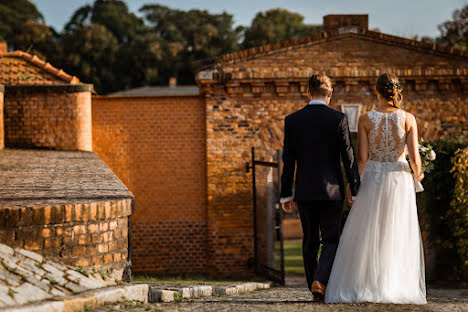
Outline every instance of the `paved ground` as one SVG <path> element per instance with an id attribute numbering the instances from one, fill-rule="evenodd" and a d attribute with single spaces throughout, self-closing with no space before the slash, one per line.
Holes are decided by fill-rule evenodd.
<path id="1" fill-rule="evenodd" d="M 114 280 L 107 278 L 104 281 L 105 274 L 102 275 L 97 272 L 93 273 L 61 264 L 45 259 L 39 254 L 19 248 L 14 249 L 4 244 L 0 244 L 0 308 L 20 305 L 36 301 L 44 300 L 56 297 L 70 296 L 76 292 L 82 292 L 115 284 Z"/>
<path id="2" fill-rule="evenodd" d="M 104 312 L 129 311 L 133 312 L 152 311 L 252 311 L 266 312 L 267 311 L 279 311 L 283 312 L 296 311 L 318 311 L 322 312 L 335 311 L 351 312 L 368 311 L 393 311 L 430 312 L 434 311 L 451 312 L 468 312 L 468 290 L 429 289 L 428 294 L 428 305 L 401 305 L 379 304 L 318 304 L 311 301 L 310 293 L 302 283 L 289 283 L 288 287 L 275 287 L 271 289 L 258 291 L 251 293 L 233 296 L 213 297 L 209 297 L 198 299 L 185 300 L 178 302 L 170 303 L 143 304 L 135 302 L 125 302 L 100 308 L 95 311 Z"/>

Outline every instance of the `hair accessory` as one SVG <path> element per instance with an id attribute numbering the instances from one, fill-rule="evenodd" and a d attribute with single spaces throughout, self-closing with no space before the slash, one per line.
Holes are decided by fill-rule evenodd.
<path id="1" fill-rule="evenodd" d="M 403 90 L 398 82 L 396 82 L 392 80 L 392 81 L 387 82 L 385 86 L 386 89 L 393 89 L 395 86 L 397 90 L 401 92 Z"/>

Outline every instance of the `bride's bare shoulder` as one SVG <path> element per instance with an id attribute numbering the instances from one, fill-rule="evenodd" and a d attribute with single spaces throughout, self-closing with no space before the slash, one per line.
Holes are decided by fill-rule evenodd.
<path id="1" fill-rule="evenodd" d="M 414 115 L 411 113 L 405 110 L 404 113 L 405 111 L 405 119 L 406 123 L 414 123 L 414 124 L 416 123 L 416 119 Z"/>
<path id="2" fill-rule="evenodd" d="M 366 111 L 368 112 L 361 113 L 359 118 L 364 120 L 365 119 L 369 119 L 369 115 L 370 111 Z"/>
<path id="3" fill-rule="evenodd" d="M 367 123 L 371 120 L 370 119 L 369 115 L 370 111 L 363 113 L 359 116 L 359 122 L 362 122 Z"/>
<path id="4" fill-rule="evenodd" d="M 405 121 L 404 119 L 405 128 L 406 132 L 408 132 L 413 128 L 417 128 L 417 125 L 415 116 L 411 113 L 407 111 L 403 111 L 405 112 Z"/>

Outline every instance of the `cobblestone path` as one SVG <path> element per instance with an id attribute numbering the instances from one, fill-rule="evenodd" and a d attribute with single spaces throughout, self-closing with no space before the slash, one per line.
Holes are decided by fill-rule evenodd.
<path id="1" fill-rule="evenodd" d="M 275 287 L 267 290 L 263 290 L 241 295 L 217 297 L 209 297 L 197 299 L 185 300 L 180 302 L 170 303 L 138 304 L 138 303 L 127 302 L 106 306 L 95 311 L 102 312 L 129 311 L 133 312 L 152 311 L 253 311 L 265 312 L 266 311 L 280 311 L 284 312 L 295 311 L 311 311 L 330 312 L 341 311 L 345 312 L 374 311 L 413 311 L 430 312 L 434 311 L 451 312 L 468 312 L 468 290 L 429 289 L 428 294 L 428 305 L 408 305 L 374 304 L 369 303 L 363 304 L 331 304 L 315 303 L 311 301 L 310 291 L 303 287 Z"/>

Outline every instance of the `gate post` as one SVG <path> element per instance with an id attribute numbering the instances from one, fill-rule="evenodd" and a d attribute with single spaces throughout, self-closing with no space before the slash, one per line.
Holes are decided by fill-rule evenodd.
<path id="1" fill-rule="evenodd" d="M 254 267 L 256 273 L 257 271 L 258 266 L 257 251 L 257 213 L 256 192 L 256 179 L 255 172 L 256 174 L 255 163 L 255 149 L 256 148 L 252 147 L 251 151 L 252 171 L 252 188 L 253 210 L 253 224 L 254 230 L 253 228 L 254 234 Z"/>
<path id="2" fill-rule="evenodd" d="M 281 179 L 281 173 L 282 169 L 281 164 L 281 154 L 280 150 L 277 150 L 278 173 L 278 194 L 276 206 L 277 204 L 279 211 L 279 220 L 280 252 L 280 263 L 281 279 L 281 283 L 284 287 L 285 283 L 285 273 L 284 252 L 283 226 L 282 219 L 283 213 L 280 202 Z"/>

